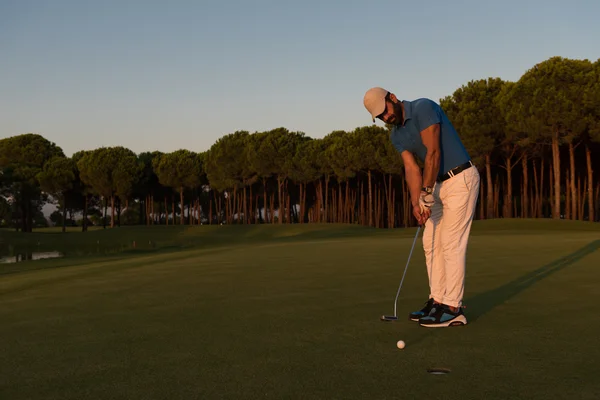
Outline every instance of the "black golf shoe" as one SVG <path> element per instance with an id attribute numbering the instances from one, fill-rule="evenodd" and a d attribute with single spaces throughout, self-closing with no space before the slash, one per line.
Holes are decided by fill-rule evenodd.
<path id="1" fill-rule="evenodd" d="M 467 325 L 467 320 L 460 306 L 457 312 L 453 312 L 447 305 L 437 304 L 433 306 L 433 311 L 429 315 L 422 317 L 419 321 L 420 326 L 436 328 Z"/>
<path id="2" fill-rule="evenodd" d="M 425 303 L 425 305 L 421 310 L 413 312 L 409 314 L 409 320 L 414 321 L 418 322 L 421 318 L 429 315 L 431 311 L 434 306 L 434 300 L 435 299 L 431 298 Z"/>

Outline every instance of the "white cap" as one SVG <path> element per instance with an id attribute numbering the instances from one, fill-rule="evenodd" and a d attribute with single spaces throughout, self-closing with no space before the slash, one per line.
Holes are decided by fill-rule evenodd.
<path id="1" fill-rule="evenodd" d="M 374 123 L 377 116 L 381 114 L 385 111 L 385 99 L 388 93 L 388 91 L 380 87 L 373 87 L 366 92 L 363 101 L 365 107 L 371 115 Z"/>

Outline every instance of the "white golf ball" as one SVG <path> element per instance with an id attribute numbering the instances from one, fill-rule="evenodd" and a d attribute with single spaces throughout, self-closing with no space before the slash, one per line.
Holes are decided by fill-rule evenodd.
<path id="1" fill-rule="evenodd" d="M 405 342 L 403 340 L 399 340 L 397 343 L 397 347 L 400 349 L 403 349 L 405 346 Z"/>

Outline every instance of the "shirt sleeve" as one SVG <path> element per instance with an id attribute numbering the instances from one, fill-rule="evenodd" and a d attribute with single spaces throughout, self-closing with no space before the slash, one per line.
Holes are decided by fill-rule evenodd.
<path id="1" fill-rule="evenodd" d="M 391 134 L 390 138 L 393 145 L 400 155 L 403 151 L 405 151 L 406 150 L 400 141 L 397 133 L 395 131 Z"/>
<path id="2" fill-rule="evenodd" d="M 431 100 L 426 99 L 420 102 L 417 108 L 415 115 L 417 122 L 420 132 L 435 124 L 441 123 L 441 119 L 440 106 Z"/>

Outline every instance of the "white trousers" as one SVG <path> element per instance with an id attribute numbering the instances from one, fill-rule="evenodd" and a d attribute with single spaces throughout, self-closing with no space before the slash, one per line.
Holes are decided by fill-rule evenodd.
<path id="1" fill-rule="evenodd" d="M 435 202 L 431 209 L 431 215 L 425 224 L 423 235 L 423 243 L 430 288 L 430 297 L 436 301 L 454 307 L 461 307 L 464 293 L 467 247 L 473 218 L 479 193 L 480 175 L 476 167 L 472 166 L 451 178 L 442 182 L 436 182 L 433 193 Z"/>

